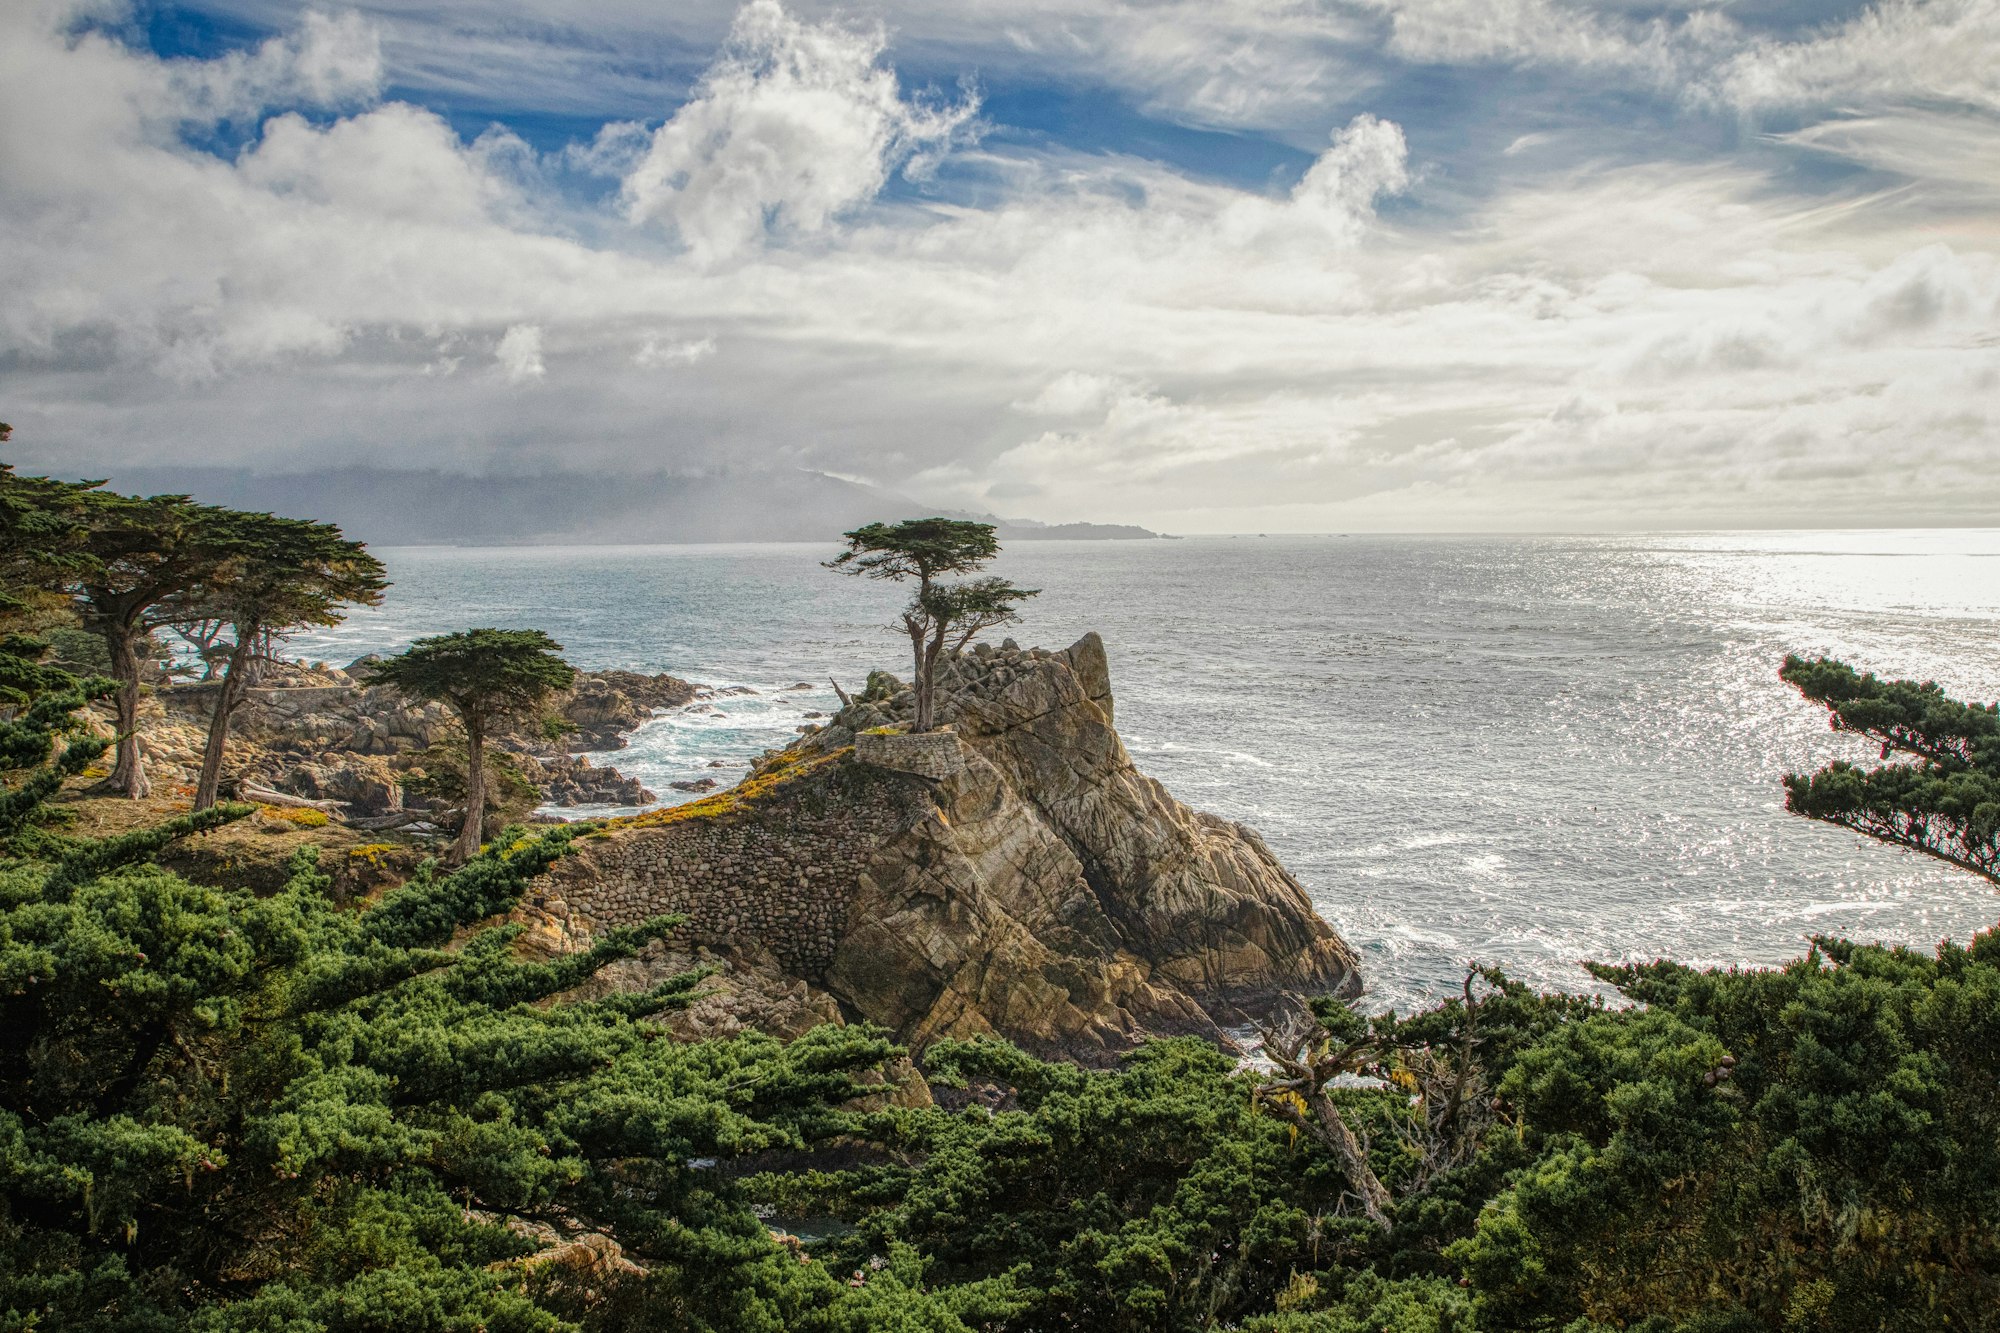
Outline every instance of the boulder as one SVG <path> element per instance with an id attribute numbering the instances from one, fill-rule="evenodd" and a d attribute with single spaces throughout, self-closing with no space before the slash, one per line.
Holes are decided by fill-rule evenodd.
<path id="1" fill-rule="evenodd" d="M 617 749 L 625 745 L 625 736 L 660 710 L 683 706 L 695 697 L 699 686 L 663 673 L 651 676 L 623 670 L 581 673 L 570 691 L 556 703 L 556 711 L 575 731 L 567 742 L 569 749 L 585 751 Z"/>
<path id="2" fill-rule="evenodd" d="M 354 814 L 365 817 L 385 816 L 403 810 L 403 801 L 397 773 L 386 759 L 365 754 L 332 752 L 295 765 L 282 774 L 273 785 L 280 791 L 318 801 L 342 802 Z"/>

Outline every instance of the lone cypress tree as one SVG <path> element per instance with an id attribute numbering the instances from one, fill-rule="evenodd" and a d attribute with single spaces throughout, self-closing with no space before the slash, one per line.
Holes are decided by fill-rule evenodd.
<path id="1" fill-rule="evenodd" d="M 263 513 L 226 511 L 213 518 L 209 541 L 221 561 L 187 600 L 201 619 L 227 621 L 234 638 L 215 703 L 192 808 L 199 810 L 215 805 L 231 718 L 246 688 L 252 656 L 261 637 L 307 626 L 329 626 L 341 621 L 346 604 L 377 605 L 387 585 L 384 568 L 360 543 L 345 539 L 337 526 Z"/>
<path id="2" fill-rule="evenodd" d="M 842 573 L 889 581 L 917 580 L 917 589 L 900 617 L 901 628 L 909 637 L 913 652 L 915 711 L 912 731 L 925 733 L 934 727 L 936 665 L 948 643 L 959 649 L 979 632 L 1018 620 L 1017 603 L 1038 593 L 993 576 L 949 585 L 939 581 L 945 576 L 977 571 L 1000 552 L 993 525 L 935 517 L 907 520 L 894 524 L 872 523 L 845 534 L 849 548 L 824 566 Z"/>
<path id="3" fill-rule="evenodd" d="M 563 647 L 541 631 L 482 628 L 417 640 L 402 654 L 374 666 L 369 683 L 386 684 L 415 700 L 442 702 L 457 712 L 465 729 L 467 742 L 466 814 L 452 856 L 463 863 L 478 850 L 481 841 L 486 795 L 484 745 L 491 724 L 500 717 L 530 712 L 572 683 L 577 672 L 559 656 Z"/>
<path id="4" fill-rule="evenodd" d="M 1809 699 L 1828 708 L 1834 730 L 1856 733 L 1878 744 L 1882 760 L 1901 754 L 1914 760 L 1869 768 L 1838 760 L 1809 775 L 1789 774 L 1784 777 L 1788 810 L 1931 856 L 2000 884 L 2000 705 L 1966 704 L 1948 697 L 1936 683 L 1878 679 L 1833 659 L 1787 656 L 1779 675 Z"/>

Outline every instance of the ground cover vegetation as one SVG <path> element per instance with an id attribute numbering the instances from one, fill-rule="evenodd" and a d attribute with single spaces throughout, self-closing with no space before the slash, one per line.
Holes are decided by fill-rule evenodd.
<path id="1" fill-rule="evenodd" d="M 665 919 L 609 933 L 586 952 L 543 963 L 517 960 L 507 911 L 588 826 L 503 830 L 452 871 L 432 863 L 363 903 L 337 900 L 308 841 L 280 883 L 195 882 L 170 868 L 178 849 L 260 815 L 234 803 L 86 829 L 66 801 L 110 747 L 82 719 L 122 682 L 73 674 L 35 633 L 65 610 L 41 594 L 75 550 L 62 508 L 0 483 L 6 639 L 0 641 L 0 1328 L 15 1330 L 466 1330 L 1252 1330 L 1256 1333 L 1645 1333 L 1994 1328 L 2000 1314 L 2000 933 L 1920 953 L 1825 940 L 1784 968 L 1712 973 L 1665 962 L 1593 970 L 1631 1004 L 1535 993 L 1491 969 L 1470 969 L 1457 996 L 1417 1014 L 1367 1016 L 1324 998 L 1273 1020 L 1264 1063 L 1248 1066 L 1194 1038 L 1149 1042 L 1111 1071 L 1042 1062 L 998 1041 L 939 1042 L 920 1054 L 936 1103 L 884 1096 L 895 1047 L 867 1026 L 824 1027 L 787 1044 L 761 1035 L 679 1044 L 653 1021 L 701 984 L 697 975 L 585 1001 L 574 988 L 671 928 Z M 1884 767 L 1837 766 L 1787 781 L 1793 809 L 1980 872 L 1992 835 L 1993 710 L 1956 704 L 1931 685 L 1876 681 L 1835 663 L 1789 661 L 1784 676 L 1884 749 Z"/>

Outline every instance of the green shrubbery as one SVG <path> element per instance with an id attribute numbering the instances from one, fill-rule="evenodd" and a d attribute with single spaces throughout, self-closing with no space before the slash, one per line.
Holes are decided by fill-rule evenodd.
<path id="1" fill-rule="evenodd" d="M 275 895 L 190 884 L 153 859 L 170 844 L 248 812 L 225 806 L 119 839 L 79 840 L 49 819 L 48 797 L 104 751 L 70 720 L 101 689 L 38 664 L 38 645 L 12 639 L 0 656 L 0 731 L 0 1328 L 55 1330 L 931 1330 L 1255 1330 L 1259 1333 L 1974 1329 L 1995 1327 L 2000 1282 L 2000 935 L 1924 955 L 1828 940 L 1779 971 L 1699 972 L 1667 963 L 1597 970 L 1632 1006 L 1537 995 L 1490 971 L 1469 976 L 1464 996 L 1417 1015 L 1366 1020 L 1328 1003 L 1283 1036 L 1279 1072 L 1247 1070 L 1199 1040 L 1155 1041 L 1110 1072 L 1043 1063 L 997 1041 L 941 1043 L 925 1054 L 945 1107 L 857 1111 L 895 1048 L 862 1027 L 678 1045 L 647 1020 L 686 996 L 691 979 L 593 1002 L 547 1003 L 661 933 L 667 922 L 614 932 L 588 953 L 540 965 L 515 961 L 501 916 L 578 831 L 508 832 L 456 873 L 426 870 L 364 911 L 336 907 L 309 853 Z M 832 1219 L 810 1250 L 774 1242 L 757 1208 Z M 1365 1168 L 1342 1156 L 1336 1125 L 1364 1152 Z"/>
<path id="2" fill-rule="evenodd" d="M 827 1029 L 788 1046 L 760 1036 L 688 1047 L 658 1039 L 644 1018 L 680 1001 L 692 979 L 593 1003 L 541 1004 L 661 933 L 670 921 L 614 932 L 589 952 L 541 966 L 511 960 L 512 928 L 480 928 L 563 850 L 570 832 L 508 836 L 453 875 L 427 869 L 365 913 L 336 909 L 310 854 L 300 857 L 284 890 L 266 898 L 187 883 L 151 859 L 172 842 L 250 812 L 222 806 L 143 833 L 96 842 L 67 838 L 43 820 L 47 795 L 105 748 L 69 733 L 69 718 L 92 690 L 35 667 L 17 640 L 9 674 L 31 702 L 0 729 L 0 752 L 11 779 L 0 806 L 0 1326 L 47 1329 L 546 1329 L 586 1306 L 609 1317 L 608 1285 L 717 1312 L 727 1326 L 779 1328 L 852 1302 L 844 1284 L 782 1264 L 765 1231 L 707 1160 L 808 1144 L 866 1126 L 841 1107 L 892 1049 L 865 1029 Z M 578 1289 L 561 1266 L 520 1264 L 547 1240 L 610 1233 L 649 1270 Z"/>

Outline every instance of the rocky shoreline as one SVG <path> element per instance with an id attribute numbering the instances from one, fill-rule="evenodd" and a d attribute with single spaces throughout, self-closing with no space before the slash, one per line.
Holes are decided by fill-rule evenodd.
<path id="1" fill-rule="evenodd" d="M 616 819 L 585 835 L 515 910 L 523 955 L 549 958 L 586 949 L 607 929 L 673 912 L 685 920 L 672 937 L 603 973 L 593 986 L 643 988 L 694 965 L 712 972 L 696 1003 L 669 1023 L 685 1037 L 754 1029 L 788 1037 L 830 1020 L 875 1022 L 918 1051 L 937 1038 L 998 1034 L 1035 1053 L 1101 1065 L 1149 1036 L 1193 1032 L 1220 1043 L 1297 995 L 1358 993 L 1357 960 L 1254 830 L 1186 807 L 1137 769 L 1117 733 L 1108 659 L 1096 634 L 1060 651 L 984 645 L 940 664 L 939 731 L 909 736 L 913 692 L 893 675 L 878 671 L 834 713 L 724 790 L 712 779 L 676 783 L 698 799 Z M 426 794 L 427 768 L 447 759 L 457 729 L 446 710 L 358 684 L 365 658 L 343 669 L 282 663 L 250 690 L 236 717 L 228 777 L 235 794 L 407 844 L 412 855 L 458 822 L 450 801 Z M 614 753 L 648 719 L 728 694 L 665 674 L 585 672 L 552 709 L 558 727 L 514 728 L 493 741 L 533 795 L 516 794 L 513 818 L 540 804 L 652 805 L 655 795 L 592 755 Z M 169 792 L 193 777 L 214 686 L 171 685 L 155 690 L 142 721 L 142 744 L 157 785 Z"/>
<path id="2" fill-rule="evenodd" d="M 457 737 L 456 721 L 441 704 L 411 704 L 393 690 L 363 686 L 357 676 L 370 657 L 341 668 L 295 663 L 270 663 L 237 709 L 225 771 L 226 789 L 256 799 L 284 798 L 313 803 L 359 827 L 414 827 L 456 817 L 450 803 L 411 795 L 436 752 Z M 609 670 L 580 673 L 574 686 L 556 701 L 551 713 L 562 729 L 555 735 L 517 726 L 494 737 L 496 747 L 536 794 L 534 804 L 644 806 L 659 799 L 638 781 L 589 757 L 625 747 L 628 735 L 656 715 L 706 698 L 706 687 L 668 675 Z M 141 706 L 139 745 L 154 783 L 167 793 L 192 783 L 199 764 L 217 683 L 159 684 Z"/>

